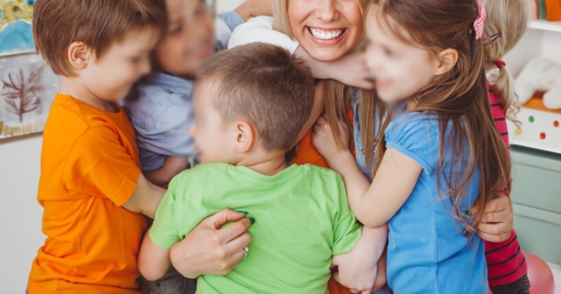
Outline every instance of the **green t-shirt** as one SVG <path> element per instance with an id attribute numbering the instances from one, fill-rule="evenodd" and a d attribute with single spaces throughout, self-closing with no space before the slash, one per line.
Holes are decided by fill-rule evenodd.
<path id="1" fill-rule="evenodd" d="M 198 278 L 197 293 L 327 293 L 327 284 L 330 277 L 331 256 L 349 252 L 359 239 L 361 230 L 349 208 L 343 181 L 338 174 L 330 170 L 310 165 L 293 165 L 274 176 L 266 176 L 255 172 L 248 168 L 219 163 L 200 165 L 191 170 L 184 171 L 171 181 L 168 191 L 159 205 L 150 234 L 152 241 L 159 246 L 168 249 L 187 235 L 205 218 L 225 208 L 249 212 L 248 216 L 256 219 L 256 223 L 248 230 L 252 238 L 248 256 L 227 276 L 204 275 Z"/>

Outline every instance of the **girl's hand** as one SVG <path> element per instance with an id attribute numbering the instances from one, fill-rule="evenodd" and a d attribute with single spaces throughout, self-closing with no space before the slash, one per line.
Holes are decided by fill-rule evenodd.
<path id="1" fill-rule="evenodd" d="M 499 197 L 489 202 L 485 210 L 485 214 L 478 228 L 480 237 L 488 242 L 499 243 L 509 239 L 511 235 L 513 227 L 513 219 L 514 215 L 511 201 L 509 197 L 501 193 Z"/>
<path id="2" fill-rule="evenodd" d="M 243 249 L 248 246 L 251 240 L 247 230 L 251 225 L 250 219 L 246 218 L 245 214 L 237 213 L 228 209 L 226 209 L 204 219 L 184 240 L 173 245 L 171 249 L 170 256 L 173 266 L 185 277 L 194 279 L 203 274 L 212 275 L 225 275 L 232 271 L 244 257 Z M 230 222 L 235 222 L 231 226 L 224 228 L 220 227 Z"/>
<path id="3" fill-rule="evenodd" d="M 325 117 L 320 117 L 317 121 L 313 128 L 312 137 L 312 143 L 317 150 L 327 161 L 332 169 L 337 169 L 333 166 L 340 155 L 345 155 L 350 152 L 349 147 L 350 143 L 351 131 L 343 122 L 338 122 L 341 142 L 343 143 L 343 148 L 338 147 L 331 126 Z"/>

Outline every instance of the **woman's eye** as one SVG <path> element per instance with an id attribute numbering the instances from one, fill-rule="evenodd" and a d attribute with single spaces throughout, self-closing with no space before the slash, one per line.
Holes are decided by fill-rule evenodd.
<path id="1" fill-rule="evenodd" d="M 133 57 L 129 59 L 131 60 L 131 62 L 135 64 L 139 63 L 141 61 L 141 57 Z"/>

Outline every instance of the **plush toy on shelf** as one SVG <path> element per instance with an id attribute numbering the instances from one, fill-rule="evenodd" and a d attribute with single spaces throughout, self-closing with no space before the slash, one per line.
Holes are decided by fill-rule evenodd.
<path id="1" fill-rule="evenodd" d="M 543 58 L 538 58 L 530 61 L 520 74 L 516 80 L 515 85 L 519 99 L 520 111 L 516 116 L 517 120 L 521 122 L 520 128 L 516 126 L 512 123 L 509 123 L 511 140 L 513 145 L 520 145 L 561 154 L 561 64 L 558 64 L 551 60 Z"/>
<path id="2" fill-rule="evenodd" d="M 546 92 L 543 96 L 543 106 L 550 109 L 561 109 L 561 64 L 558 64 L 551 60 L 544 58 L 538 58 L 530 61 L 516 80 L 516 91 L 519 97 L 519 101 L 520 105 L 526 104 L 533 97 L 536 92 Z"/>

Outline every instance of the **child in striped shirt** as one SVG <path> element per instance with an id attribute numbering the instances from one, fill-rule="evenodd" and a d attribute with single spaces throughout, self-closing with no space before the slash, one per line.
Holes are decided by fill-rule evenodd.
<path id="1" fill-rule="evenodd" d="M 489 98 L 496 127 L 506 147 L 509 148 L 509 142 L 506 118 L 514 121 L 514 114 L 516 106 L 516 94 L 514 90 L 514 82 L 512 77 L 505 67 L 505 63 L 502 59 L 504 55 L 514 47 L 522 37 L 526 30 L 528 11 L 525 0 L 486 0 L 487 20 L 484 32 L 486 40 L 484 53 L 485 59 L 485 65 L 489 83 Z M 516 232 L 513 230 L 509 238 L 500 243 L 485 242 L 486 256 L 488 268 L 488 279 L 491 290 L 495 294 L 510 293 L 508 294 L 529 293 L 530 284 L 527 275 L 527 266 L 517 238 Z"/>

